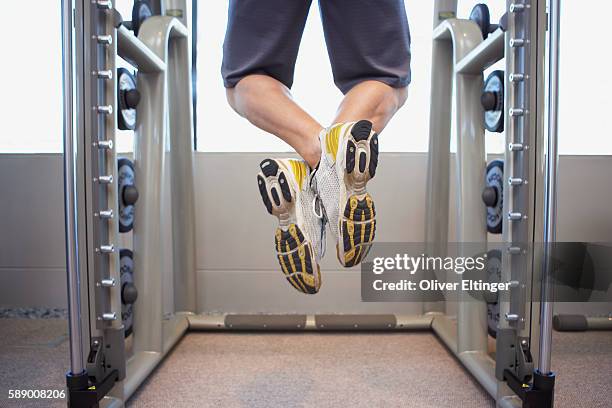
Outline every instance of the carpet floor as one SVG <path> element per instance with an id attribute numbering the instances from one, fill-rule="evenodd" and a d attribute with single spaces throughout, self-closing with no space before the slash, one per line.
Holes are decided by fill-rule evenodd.
<path id="1" fill-rule="evenodd" d="M 362 407 L 494 407 L 494 402 L 431 332 L 387 333 L 309 333 L 295 334 L 265 333 L 189 332 L 127 403 L 129 407 L 334 407 L 339 406 Z M 8 400 L 9 389 L 39 389 L 62 390 L 65 383 L 64 374 L 68 367 L 68 347 L 66 321 L 62 319 L 0 319 L 0 407 L 65 407 L 65 400 Z M 612 332 L 562 333 L 554 332 L 553 367 L 557 371 L 556 408 L 608 408 L 612 406 L 612 389 L 610 381 L 612 370 Z"/>
<path id="2" fill-rule="evenodd" d="M 66 399 L 8 399 L 9 390 L 63 390 L 65 386 L 65 374 L 69 367 L 69 347 L 67 321 L 63 319 L 26 319 L 4 318 L 0 320 L 0 407 L 66 407 Z"/>
<path id="3" fill-rule="evenodd" d="M 131 400 L 129 406 L 135 407 L 167 406 L 172 400 L 175 406 L 198 407 L 413 407 L 431 408 L 465 406 L 474 407 L 494 407 L 493 401 L 431 333 L 426 332 L 418 333 L 369 333 L 239 334 L 192 333 L 185 337 L 171 355 Z"/>

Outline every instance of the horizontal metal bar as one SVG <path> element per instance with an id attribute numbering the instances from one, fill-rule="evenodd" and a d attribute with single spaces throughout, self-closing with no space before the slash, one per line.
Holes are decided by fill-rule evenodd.
<path id="1" fill-rule="evenodd" d="M 500 408 L 522 408 L 523 404 L 519 397 L 515 395 L 511 396 L 505 396 L 500 398 L 497 402 L 497 406 Z"/>
<path id="2" fill-rule="evenodd" d="M 189 313 L 178 312 L 169 319 L 163 321 L 163 352 L 151 351 L 138 351 L 127 361 L 127 374 L 124 383 L 124 400 L 127 401 L 138 388 L 150 375 L 156 367 L 185 334 L 188 329 L 188 326 L 185 318 Z"/>
<path id="3" fill-rule="evenodd" d="M 612 330 L 612 317 L 586 317 L 587 322 L 588 330 Z"/>
<path id="4" fill-rule="evenodd" d="M 178 38 L 176 37 L 188 38 L 189 36 L 189 29 L 178 19 L 176 19 L 174 23 L 172 25 L 173 29 L 169 36 L 172 38 Z M 167 16 L 163 16 L 159 18 L 170 18 Z"/>
<path id="5" fill-rule="evenodd" d="M 444 315 L 439 315 L 434 317 L 433 321 L 431 326 L 434 332 L 446 346 L 450 350 L 455 354 L 457 350 L 457 330 L 456 325 L 454 322 Z"/>
<path id="6" fill-rule="evenodd" d="M 495 361 L 488 355 L 482 352 L 471 352 L 463 352 L 458 355 L 459 360 L 463 363 L 464 367 L 468 370 L 494 399 L 497 397 L 497 380 L 495 376 Z"/>
<path id="7" fill-rule="evenodd" d="M 332 320 L 329 315 L 305 315 L 255 314 L 251 315 L 245 314 L 224 314 L 219 315 L 188 315 L 189 329 L 204 330 L 293 330 L 297 331 L 344 330 L 426 330 L 431 328 L 432 316 L 382 315 L 334 315 Z M 388 326 L 390 317 L 394 317 L 395 323 L 392 328 Z"/>
<path id="8" fill-rule="evenodd" d="M 127 362 L 127 373 L 124 382 L 124 397 L 126 401 L 149 376 L 162 359 L 163 355 L 162 353 L 149 351 L 144 351 L 140 352 L 136 352 Z"/>
<path id="9" fill-rule="evenodd" d="M 137 68 L 142 72 L 162 72 L 166 70 L 166 64 L 148 47 L 130 31 L 122 25 L 117 30 L 118 41 L 117 50 L 118 54 Z"/>
<path id="10" fill-rule="evenodd" d="M 479 74 L 483 71 L 497 62 L 504 58 L 505 42 L 505 33 L 498 29 L 479 45 L 458 62 L 455 68 L 455 73 L 470 74 Z"/>
<path id="11" fill-rule="evenodd" d="M 431 326 L 434 332 L 462 363 L 466 369 L 472 374 L 494 399 L 497 397 L 497 381 L 495 375 L 495 361 L 488 355 L 480 351 L 466 351 L 461 353 L 457 353 L 457 330 L 456 321 L 450 319 L 444 315 L 435 316 Z"/>

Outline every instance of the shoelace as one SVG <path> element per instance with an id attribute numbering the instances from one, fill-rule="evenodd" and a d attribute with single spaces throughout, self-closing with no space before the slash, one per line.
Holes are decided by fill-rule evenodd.
<path id="1" fill-rule="evenodd" d="M 314 196 L 312 204 L 312 209 L 313 213 L 317 218 L 321 220 L 320 240 L 321 244 L 320 252 L 322 257 L 324 256 L 326 248 L 326 242 L 325 229 L 328 222 L 328 218 L 324 207 L 321 199 L 318 192 L 317 184 L 316 180 L 314 176 L 318 169 L 318 165 L 311 173 L 310 183 L 310 187 L 314 193 Z"/>

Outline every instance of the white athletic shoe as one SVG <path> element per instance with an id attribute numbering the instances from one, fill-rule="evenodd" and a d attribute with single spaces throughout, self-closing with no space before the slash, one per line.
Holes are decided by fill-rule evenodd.
<path id="1" fill-rule="evenodd" d="M 321 284 L 321 278 L 319 262 L 324 254 L 325 242 L 325 221 L 322 206 L 315 193 L 310 186 L 311 176 L 309 167 L 303 160 L 287 159 L 266 159 L 260 163 L 261 170 L 257 176 L 259 191 L 268 212 L 279 219 L 279 226 L 276 231 L 275 240 L 278 261 L 287 280 L 292 286 L 301 292 L 308 294 L 314 294 L 319 291 Z"/>
<path id="2" fill-rule="evenodd" d="M 322 157 L 314 176 L 314 187 L 322 201 L 331 230 L 337 240 L 337 256 L 341 264 L 346 267 L 351 267 L 360 263 L 368 253 L 375 236 L 376 220 L 373 200 L 366 188 L 366 183 L 375 176 L 378 160 L 378 135 L 373 131 L 371 121 L 363 121 L 337 124 L 321 132 Z"/>

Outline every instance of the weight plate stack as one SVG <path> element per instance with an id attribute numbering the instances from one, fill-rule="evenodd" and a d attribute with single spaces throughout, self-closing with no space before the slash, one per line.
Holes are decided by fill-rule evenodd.
<path id="1" fill-rule="evenodd" d="M 475 5 L 470 14 L 469 19 L 474 22 L 478 25 L 482 33 L 483 39 L 486 39 L 492 30 L 491 31 L 490 12 L 488 6 L 485 4 L 481 3 Z"/>
<path id="2" fill-rule="evenodd" d="M 140 100 L 140 94 L 136 87 L 136 78 L 131 72 L 124 68 L 117 68 L 117 94 L 118 100 L 117 104 L 119 108 L 118 121 L 118 127 L 122 130 L 134 130 L 136 126 L 136 108 Z"/>
<path id="3" fill-rule="evenodd" d="M 132 9 L 132 15 L 131 28 L 134 32 L 134 35 L 138 36 L 139 31 L 140 27 L 145 20 L 153 15 L 149 2 L 145 0 L 136 0 Z"/>
<path id="4" fill-rule="evenodd" d="M 496 70 L 489 75 L 486 79 L 481 97 L 481 101 L 484 111 L 484 127 L 491 132 L 501 133 L 504 129 L 504 71 Z"/>
<path id="5" fill-rule="evenodd" d="M 497 328 L 499 321 L 499 292 L 488 292 L 485 297 L 487 305 L 487 319 L 488 333 L 491 337 L 496 338 Z M 487 278 L 489 283 L 501 282 L 502 254 L 500 250 L 495 249 L 487 252 Z"/>
<path id="6" fill-rule="evenodd" d="M 485 179 L 485 187 L 482 193 L 482 199 L 486 207 L 486 222 L 488 232 L 494 234 L 501 234 L 503 223 L 503 196 L 504 164 L 502 160 L 494 160 L 487 165 Z"/>
<path id="7" fill-rule="evenodd" d="M 132 251 L 128 249 L 120 249 L 120 266 L 121 288 L 121 292 L 122 310 L 121 314 L 124 327 L 124 334 L 126 338 L 133 333 L 133 305 L 137 299 L 138 295 L 134 282 L 134 264 Z"/>
<path id="8" fill-rule="evenodd" d="M 134 205 L 138 199 L 138 191 L 135 185 L 135 174 L 133 162 L 126 158 L 120 158 L 118 161 L 118 169 L 119 215 L 119 232 L 124 233 L 131 231 L 133 228 L 135 213 L 135 209 Z"/>

